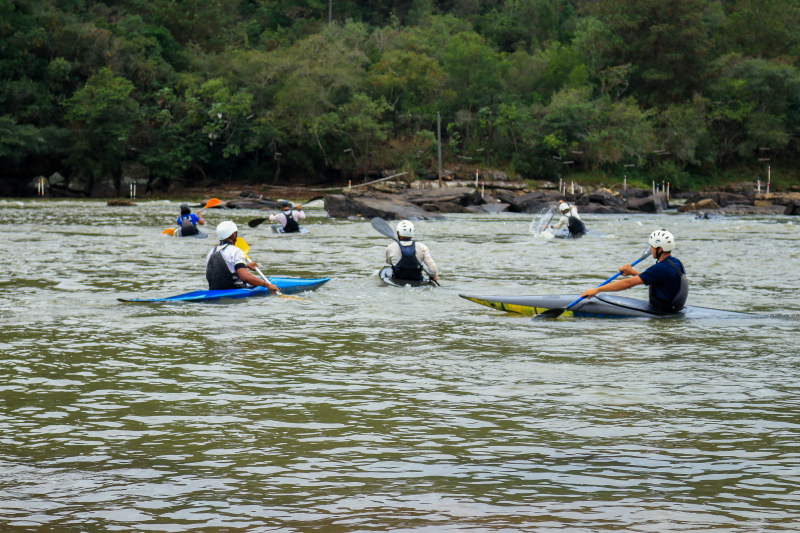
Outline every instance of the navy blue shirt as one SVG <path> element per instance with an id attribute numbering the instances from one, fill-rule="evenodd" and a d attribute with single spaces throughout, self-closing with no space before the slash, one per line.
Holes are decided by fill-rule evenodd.
<path id="1" fill-rule="evenodd" d="M 639 275 L 640 278 L 644 284 L 653 288 L 656 298 L 663 302 L 672 302 L 680 290 L 681 282 L 681 278 L 672 266 L 667 262 L 672 262 L 682 273 L 686 273 L 682 264 L 676 257 L 669 256 L 653 265 Z"/>

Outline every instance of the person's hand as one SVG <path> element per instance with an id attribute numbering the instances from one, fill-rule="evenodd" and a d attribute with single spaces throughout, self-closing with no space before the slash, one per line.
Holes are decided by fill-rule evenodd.
<path id="1" fill-rule="evenodd" d="M 636 275 L 636 273 L 632 266 L 629 264 L 625 264 L 619 269 L 622 274 L 626 276 L 631 276 Z"/>
<path id="2" fill-rule="evenodd" d="M 246 263 L 246 267 L 251 270 L 255 270 L 255 268 L 259 265 L 254 261 L 253 261 L 247 264 Z"/>
<path id="3" fill-rule="evenodd" d="M 549 227 L 550 226 L 546 224 L 544 227 L 544 229 L 548 229 Z"/>
<path id="4" fill-rule="evenodd" d="M 588 289 L 581 294 L 581 297 L 589 299 L 593 297 L 598 294 L 599 291 L 599 287 L 597 288 Z"/>
<path id="5" fill-rule="evenodd" d="M 302 207 L 301 204 L 299 204 L 294 207 L 298 210 L 301 210 Z"/>

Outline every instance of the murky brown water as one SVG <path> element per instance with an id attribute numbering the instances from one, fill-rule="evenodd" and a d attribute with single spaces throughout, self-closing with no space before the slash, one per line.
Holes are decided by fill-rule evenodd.
<path id="1" fill-rule="evenodd" d="M 781 216 L 697 221 L 688 216 L 585 216 L 589 227 L 607 236 L 547 241 L 529 233 L 530 215 L 454 216 L 446 222 L 418 222 L 418 233 L 442 268 L 442 289 L 381 288 L 375 276 L 388 241 L 363 221 L 328 219 L 321 210 L 311 212 L 309 236 L 283 237 L 245 226 L 259 211 L 209 212 L 210 225 L 232 216 L 267 274 L 333 277 L 327 285 L 299 301 L 269 298 L 214 304 L 144 305 L 118 303 L 116 297 L 167 296 L 205 287 L 203 261 L 214 240 L 174 239 L 159 235 L 177 215 L 177 203 L 145 203 L 127 209 L 89 201 L 0 203 L 0 225 L 6 244 L 0 263 L 0 530 L 75 531 L 492 531 L 797 531 L 800 527 L 800 327 L 798 226 Z M 642 253 L 649 232 L 662 226 L 674 232 L 693 285 L 690 304 L 765 315 L 753 318 L 699 321 L 564 319 L 536 323 L 461 300 L 457 293 L 516 294 L 574 293 L 596 284 Z"/>

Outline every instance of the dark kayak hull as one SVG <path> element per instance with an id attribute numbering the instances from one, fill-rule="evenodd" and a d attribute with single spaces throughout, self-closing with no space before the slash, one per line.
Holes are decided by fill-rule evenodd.
<path id="1" fill-rule="evenodd" d="M 208 234 L 201 231 L 198 231 L 198 233 L 191 235 L 186 236 L 182 235 L 181 230 L 181 228 L 177 228 L 174 232 L 173 235 L 174 237 L 187 238 L 199 238 L 197 239 L 207 238 Z"/>
<path id="2" fill-rule="evenodd" d="M 164 298 L 144 299 L 119 299 L 120 302 L 204 302 L 225 299 L 239 299 L 257 296 L 266 296 L 272 294 L 264 287 L 254 287 L 250 288 L 225 290 L 202 290 Z M 312 279 L 277 277 L 270 277 L 269 280 L 277 286 L 283 294 L 292 294 L 315 289 L 327 282 L 331 278 L 318 278 Z"/>
<path id="3" fill-rule="evenodd" d="M 726 318 L 752 316 L 746 313 L 742 313 L 687 306 L 677 313 L 663 313 L 656 310 L 646 301 L 613 295 L 601 294 L 594 298 L 580 302 L 571 310 L 565 312 L 562 316 L 593 318 L 626 318 L 637 317 L 660 318 Z M 540 314 L 550 309 L 564 308 L 579 298 L 579 295 L 533 296 L 481 296 L 460 294 L 461 297 L 476 303 L 504 311 L 518 313 L 531 316 Z"/>
<path id="4" fill-rule="evenodd" d="M 309 232 L 308 228 L 299 225 L 299 230 L 296 232 L 285 232 L 283 227 L 278 224 L 271 226 L 273 232 L 283 235 L 291 235 L 308 234 Z"/>
<path id="5" fill-rule="evenodd" d="M 403 287 L 408 286 L 415 287 L 436 286 L 424 273 L 423 275 L 423 280 L 419 281 L 399 279 L 392 278 L 392 268 L 388 266 L 381 269 L 379 273 L 379 277 L 384 284 L 397 287 Z"/>

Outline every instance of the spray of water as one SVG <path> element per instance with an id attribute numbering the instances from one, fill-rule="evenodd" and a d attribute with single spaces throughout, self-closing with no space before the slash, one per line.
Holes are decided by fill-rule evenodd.
<path id="1" fill-rule="evenodd" d="M 529 229 L 532 234 L 539 237 L 552 238 L 553 235 L 551 231 L 545 230 L 545 227 L 550 224 L 556 212 L 556 206 L 551 206 L 544 209 L 537 214 L 535 216 L 530 225 Z"/>

